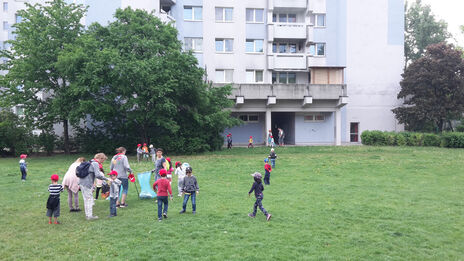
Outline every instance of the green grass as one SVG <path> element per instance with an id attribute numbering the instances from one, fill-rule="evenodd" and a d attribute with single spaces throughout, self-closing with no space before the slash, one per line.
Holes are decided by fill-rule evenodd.
<path id="1" fill-rule="evenodd" d="M 173 160 L 185 161 L 191 164 L 198 179 L 201 191 L 197 199 L 197 215 L 185 214 L 180 216 L 181 199 L 176 196 L 169 206 L 169 218 L 159 224 L 155 217 L 155 206 L 153 201 L 137 199 L 134 187 L 130 187 L 127 209 L 118 209 L 118 217 L 109 219 L 109 202 L 98 200 L 93 212 L 101 218 L 95 221 L 86 221 L 83 212 L 68 213 L 66 192 L 61 195 L 62 225 L 48 225 L 46 215 L 47 187 L 51 173 L 60 173 L 60 179 L 77 156 L 33 157 L 28 159 L 29 173 L 26 184 L 21 184 L 18 159 L 0 159 L 2 174 L 0 185 L 0 260 L 56 259 L 61 260 L 118 259 L 165 260 L 462 260 L 464 256 L 464 175 L 462 169 L 464 150 L 433 148 L 393 147 L 297 147 L 277 149 L 278 157 L 277 166 L 271 176 L 271 186 L 265 188 L 263 205 L 274 217 L 268 223 L 260 212 L 254 220 L 247 216 L 255 201 L 246 195 L 253 182 L 250 173 L 263 170 L 263 161 L 269 150 L 261 147 L 251 150 L 242 148 L 193 156 L 172 156 Z M 139 172 L 151 169 L 153 165 L 146 163 L 136 164 L 131 156 L 132 168 Z M 109 160 L 103 164 L 108 170 Z"/>

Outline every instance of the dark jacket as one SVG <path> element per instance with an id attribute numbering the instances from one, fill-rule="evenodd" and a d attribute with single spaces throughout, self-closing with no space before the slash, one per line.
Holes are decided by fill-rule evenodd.
<path id="1" fill-rule="evenodd" d="M 259 183 L 255 181 L 252 186 L 249 192 L 250 195 L 254 190 L 255 196 L 256 198 L 261 197 L 263 197 L 263 193 L 264 187 L 262 183 L 263 182 L 259 182 Z"/>

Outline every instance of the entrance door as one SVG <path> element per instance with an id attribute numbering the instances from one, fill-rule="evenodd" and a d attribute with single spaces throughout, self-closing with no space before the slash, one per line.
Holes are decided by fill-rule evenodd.
<path id="1" fill-rule="evenodd" d="M 350 142 L 359 142 L 359 123 L 355 123 L 354 122 L 350 123 Z"/>
<path id="2" fill-rule="evenodd" d="M 283 130 L 285 135 L 284 142 L 286 144 L 294 145 L 295 143 L 295 113 L 293 112 L 272 112 L 271 118 L 272 126 L 272 133 L 276 144 L 278 144 L 278 128 L 284 129 Z"/>

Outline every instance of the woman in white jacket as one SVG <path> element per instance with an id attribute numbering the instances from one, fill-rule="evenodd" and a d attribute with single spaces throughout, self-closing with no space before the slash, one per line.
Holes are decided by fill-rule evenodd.
<path id="1" fill-rule="evenodd" d="M 70 210 L 70 212 L 75 212 L 80 211 L 79 206 L 78 191 L 79 193 L 79 179 L 76 175 L 76 169 L 81 163 L 85 161 L 85 158 L 81 157 L 71 164 L 63 179 L 62 185 L 67 189 L 68 193 L 68 203 Z M 73 198 L 74 200 L 74 208 L 73 205 Z"/>

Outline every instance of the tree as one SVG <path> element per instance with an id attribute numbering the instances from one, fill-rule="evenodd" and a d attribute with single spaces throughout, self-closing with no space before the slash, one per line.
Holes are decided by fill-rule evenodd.
<path id="1" fill-rule="evenodd" d="M 429 5 L 423 5 L 421 0 L 417 0 L 406 10 L 405 21 L 405 68 L 413 61 L 419 59 L 424 53 L 427 47 L 431 44 L 435 44 L 446 41 L 451 36 L 447 30 L 447 23 L 442 20 L 436 21 L 435 17 L 432 13 Z"/>
<path id="2" fill-rule="evenodd" d="M 0 84 L 6 87 L 2 92 L 3 103 L 11 106 L 22 104 L 25 110 L 26 117 L 37 129 L 49 129 L 56 123 L 62 123 L 64 129 L 63 133 L 65 146 L 65 153 L 69 155 L 69 123 L 77 123 L 80 118 L 72 112 L 79 102 L 76 92 L 69 83 L 70 75 L 65 74 L 66 70 L 57 66 L 58 56 L 78 40 L 83 31 L 83 25 L 79 22 L 87 10 L 81 5 L 67 4 L 62 0 L 54 0 L 43 5 L 38 4 L 32 5 L 26 3 L 27 8 L 17 12 L 24 20 L 14 25 L 16 40 L 10 40 L 11 50 L 3 50 L 0 56 L 8 58 L 8 62 L 0 69 L 9 70 L 6 75 L 0 78 Z"/>
<path id="3" fill-rule="evenodd" d="M 227 97 L 231 87 L 217 88 L 208 87 L 203 80 L 204 72 L 198 65 L 196 58 L 190 53 L 183 52 L 181 44 L 177 38 L 177 30 L 170 25 L 162 23 L 159 19 L 143 10 L 133 10 L 129 8 L 116 10 L 115 21 L 105 27 L 98 24 L 91 25 L 87 34 L 80 39 L 73 49 L 68 49 L 60 58 L 61 68 L 67 68 L 67 75 L 75 75 L 70 81 L 71 88 L 80 92 L 80 106 L 74 109 L 80 113 L 90 115 L 94 126 L 85 131 L 95 137 L 100 136 L 98 143 L 107 146 L 113 142 L 132 147 L 137 143 L 153 141 L 157 147 L 168 147 L 171 151 L 190 152 L 216 149 L 224 143 L 219 133 L 236 122 L 225 109 L 231 105 Z M 110 142 L 104 141 L 106 137 Z"/>
<path id="4" fill-rule="evenodd" d="M 398 95 L 398 99 L 404 99 L 405 106 L 395 108 L 393 111 L 400 122 L 405 124 L 407 129 L 414 130 L 423 130 L 428 124 L 432 124 L 435 130 L 440 132 L 443 131 L 445 124 L 452 120 L 460 119 L 464 111 L 464 62 L 462 58 L 462 52 L 454 47 L 452 44 L 441 43 L 428 46 L 423 57 L 411 63 L 402 75 L 401 90 Z"/>
<path id="5" fill-rule="evenodd" d="M 15 114 L 11 110 L 7 109 L 2 109 L 4 110 L 0 110 L 0 153 L 3 157 L 3 155 L 9 154 L 17 156 L 21 153 L 25 153 L 29 152 L 29 149 L 32 142 L 32 135 L 31 131 L 27 128 L 22 120 Z"/>

